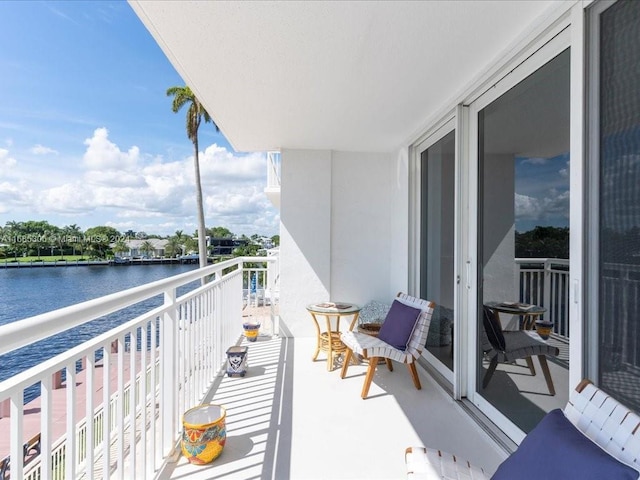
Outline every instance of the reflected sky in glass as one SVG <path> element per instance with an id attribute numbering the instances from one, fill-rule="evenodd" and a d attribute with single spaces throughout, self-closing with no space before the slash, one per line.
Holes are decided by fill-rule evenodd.
<path id="1" fill-rule="evenodd" d="M 521 233 L 531 230 L 537 226 L 569 227 L 569 151 L 560 155 L 549 158 L 515 158 L 515 221 L 516 231 Z"/>

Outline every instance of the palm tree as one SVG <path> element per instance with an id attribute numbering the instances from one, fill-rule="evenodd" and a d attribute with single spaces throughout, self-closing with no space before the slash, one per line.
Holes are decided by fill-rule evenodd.
<path id="1" fill-rule="evenodd" d="M 176 238 L 178 244 L 180 249 L 180 255 L 184 255 L 185 253 L 185 248 L 184 243 L 187 237 L 183 232 L 182 230 L 176 230 L 175 235 L 173 238 Z"/>
<path id="2" fill-rule="evenodd" d="M 148 240 L 145 240 L 140 246 L 140 251 L 146 255 L 143 255 L 147 258 L 149 258 L 151 253 L 155 251 L 155 247 L 153 243 Z"/>
<path id="3" fill-rule="evenodd" d="M 77 224 L 73 224 L 63 227 L 64 236 L 66 237 L 66 243 L 72 246 L 74 257 L 76 254 L 76 247 L 79 246 L 82 241 L 82 232 L 80 228 Z"/>
<path id="4" fill-rule="evenodd" d="M 199 162 L 198 130 L 203 119 L 205 123 L 211 122 L 218 132 L 218 127 L 212 120 L 210 116 L 204 107 L 196 97 L 188 86 L 181 87 L 175 86 L 167 89 L 167 96 L 173 96 L 172 107 L 172 112 L 177 113 L 184 105 L 189 104 L 186 117 L 186 127 L 187 135 L 194 145 L 194 166 L 195 176 L 196 198 L 198 222 L 198 238 L 199 260 L 200 268 L 206 267 L 208 262 L 206 239 L 206 233 Z"/>
<path id="5" fill-rule="evenodd" d="M 129 247 L 123 239 L 118 239 L 115 243 L 112 249 L 116 257 L 121 256 L 122 253 L 129 251 Z"/>
<path id="6" fill-rule="evenodd" d="M 178 254 L 182 254 L 182 244 L 177 236 L 171 236 L 168 240 L 168 242 L 165 247 L 165 255 L 170 258 L 174 258 Z"/>

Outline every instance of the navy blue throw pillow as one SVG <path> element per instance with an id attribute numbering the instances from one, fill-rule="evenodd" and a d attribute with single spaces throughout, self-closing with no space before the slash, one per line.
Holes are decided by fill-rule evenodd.
<path id="1" fill-rule="evenodd" d="M 412 334 L 417 320 L 422 310 L 404 304 L 395 299 L 380 329 L 378 336 L 379 339 L 402 351 L 406 350 L 407 345 Z"/>
<path id="2" fill-rule="evenodd" d="M 496 313 L 491 309 L 487 307 L 483 307 L 483 325 L 488 338 L 493 348 L 500 351 L 504 351 L 506 347 L 506 344 L 499 319 Z"/>
<path id="3" fill-rule="evenodd" d="M 568 480 L 572 479 L 587 480 L 637 480 L 639 472 L 620 462 L 584 435 L 568 420 L 559 408 L 548 413 L 532 431 L 524 439 L 516 451 L 500 465 L 490 480 Z"/>

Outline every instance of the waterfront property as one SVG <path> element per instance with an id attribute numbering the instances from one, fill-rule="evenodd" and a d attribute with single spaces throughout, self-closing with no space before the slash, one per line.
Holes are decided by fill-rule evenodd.
<path id="1" fill-rule="evenodd" d="M 160 315 L 175 334 L 154 345 L 166 363 L 159 386 L 133 396 L 150 402 L 135 419 L 121 412 L 110 417 L 121 423 L 112 429 L 116 454 L 103 444 L 72 467 L 91 476 L 103 464 L 117 477 L 144 468 L 149 476 L 258 476 L 268 478 L 388 478 L 401 476 L 403 448 L 414 442 L 454 451 L 491 471 L 547 411 L 564 405 L 569 392 L 584 376 L 630 407 L 640 409 L 640 350 L 638 342 L 640 131 L 640 97 L 634 66 L 640 63 L 639 1 L 555 0 L 486 2 L 175 2 L 130 0 L 130 5 L 238 151 L 280 150 L 269 155 L 267 195 L 281 211 L 277 328 L 281 339 L 257 344 L 258 375 L 221 383 L 209 358 L 221 365 L 223 354 L 198 327 L 224 329 L 241 324 L 241 284 L 214 294 L 200 319 L 169 293 Z M 361 377 L 340 379 L 320 363 L 311 362 L 314 328 L 305 307 L 318 301 L 389 302 L 399 290 L 437 303 L 419 370 L 424 388 L 417 392 L 401 368 L 390 374 L 379 367 L 368 400 L 360 400 Z M 237 433 L 218 463 L 200 471 L 184 463 L 175 450 L 182 408 L 202 399 L 233 403 L 229 429 Z M 554 322 L 554 356 L 548 363 L 555 396 L 533 364 L 499 362 L 489 382 L 483 381 L 496 351 L 483 320 L 484 306 L 500 307 L 500 328 L 519 332 L 534 324 L 533 314 Z M 549 254 L 516 255 L 518 235 L 541 226 L 569 229 L 568 259 Z M 61 364 L 47 365 L 0 385 L 0 401 L 11 396 L 12 458 L 21 458 L 20 393 L 23 384 L 48 378 Z M 125 332 L 115 332 L 78 352 L 79 356 L 107 346 Z M 332 467 L 319 466 L 318 451 L 332 454 Z M 141 432 L 158 415 L 157 436 Z M 235 394 L 241 379 L 255 388 Z M 224 305 L 234 305 L 232 314 L 216 317 Z M 212 289 L 233 280 L 224 274 Z M 48 463 L 51 450 L 42 449 L 41 460 Z M 100 436 L 88 432 L 87 446 Z M 217 354 L 197 356 L 203 347 Z M 374 425 L 382 417 L 391 427 Z M 111 309 L 109 298 L 98 308 Z M 239 339 L 239 329 L 226 343 Z"/>
<path id="2" fill-rule="evenodd" d="M 120 253 L 118 257 L 130 259 L 139 259 L 143 258 L 147 259 L 156 258 L 163 258 L 165 255 L 165 248 L 168 243 L 166 239 L 151 238 L 149 239 L 127 239 L 123 241 L 124 245 L 128 250 Z"/>
<path id="3" fill-rule="evenodd" d="M 639 3 L 630 1 L 382 2 L 323 2 L 270 5 L 186 2 L 179 5 L 131 0 L 132 7 L 237 150 L 280 150 L 279 155 L 269 155 L 269 195 L 281 212 L 281 328 L 296 339 L 314 335 L 304 306 L 322 299 L 353 302 L 386 301 L 401 290 L 438 304 L 425 359 L 451 389 L 453 399 L 476 407 L 516 444 L 548 408 L 563 406 L 569 390 L 585 376 L 634 409 L 640 407 L 636 270 L 640 256 L 640 200 L 636 186 L 640 183 L 639 121 L 640 101 L 633 65 L 640 62 Z M 527 389 L 516 380 L 528 377 L 522 370 L 505 377 L 502 364 L 486 386 L 484 305 L 528 302 L 546 310 L 540 318 L 555 317 L 564 341 L 554 362 L 566 375 L 551 373 L 556 391 Z M 568 230 L 565 261 L 551 259 L 542 290 L 567 292 L 564 297 L 527 296 L 531 276 L 522 280 L 516 257 L 524 270 L 540 268 L 532 257 L 559 256 L 532 254 L 541 244 L 550 249 L 551 238 L 543 238 L 522 255 L 517 255 L 519 235 L 540 226 Z M 516 316 L 500 313 L 503 328 L 519 329 L 526 311 Z"/>

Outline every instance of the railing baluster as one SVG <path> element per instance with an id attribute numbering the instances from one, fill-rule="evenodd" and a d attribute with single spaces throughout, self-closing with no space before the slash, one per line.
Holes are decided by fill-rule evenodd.
<path id="1" fill-rule="evenodd" d="M 117 463 L 116 478 L 124 480 L 125 476 L 124 468 L 125 432 L 125 394 L 124 396 L 125 386 L 124 357 L 125 343 L 124 336 L 122 335 L 117 338 L 117 404 L 116 412 L 117 420 L 117 449 L 116 453 Z"/>
<path id="2" fill-rule="evenodd" d="M 111 342 L 103 347 L 103 431 L 103 449 L 102 451 L 103 479 L 108 480 L 110 477 L 110 467 L 111 457 L 110 453 L 111 439 L 111 421 L 112 423 L 110 403 L 111 405 L 111 360 L 112 356 L 111 349 Z"/>
<path id="3" fill-rule="evenodd" d="M 150 458 L 151 468 L 155 471 L 160 465 L 161 458 L 160 451 L 158 447 L 156 427 L 157 423 L 155 411 L 158 399 L 157 394 L 158 390 L 157 385 L 157 354 L 158 350 L 157 337 L 158 333 L 157 326 L 158 319 L 153 317 L 151 324 L 150 354 L 151 382 L 150 409 L 151 419 L 149 435 L 150 439 Z"/>
<path id="4" fill-rule="evenodd" d="M 147 457 L 149 453 L 147 442 L 147 418 L 148 420 L 147 409 L 148 396 L 147 389 L 148 375 L 147 371 L 148 365 L 147 359 L 148 345 L 148 324 L 146 321 L 140 329 L 140 342 L 141 346 L 140 351 L 140 389 L 139 394 L 140 402 L 140 453 L 139 457 L 140 461 L 140 471 L 144 477 L 148 478 L 152 472 L 148 470 Z"/>
<path id="5" fill-rule="evenodd" d="M 162 449 L 163 455 L 167 455 L 172 451 L 176 436 L 177 411 L 176 390 L 182 382 L 180 378 L 176 381 L 178 371 L 176 367 L 176 340 L 179 334 L 175 308 L 176 298 L 175 288 L 164 292 L 164 305 L 171 308 L 162 316 L 161 335 L 161 375 L 160 416 L 162 420 Z"/>
<path id="6" fill-rule="evenodd" d="M 137 367 L 136 359 L 137 355 L 137 328 L 133 328 L 130 333 L 129 370 L 129 413 L 128 417 L 129 431 L 129 471 L 132 476 L 137 477 L 136 464 L 137 464 L 136 433 L 137 393 L 136 391 Z"/>
<path id="7" fill-rule="evenodd" d="M 45 376 L 41 381 L 41 397 L 40 440 L 39 439 L 41 479 L 47 480 L 52 478 L 52 464 L 51 453 L 52 431 L 52 393 L 53 387 L 52 376 Z"/>
<path id="8" fill-rule="evenodd" d="M 88 478 L 94 478 L 94 457 L 95 445 L 94 410 L 94 402 L 95 388 L 94 384 L 95 362 L 95 354 L 92 352 L 85 357 L 85 377 L 86 407 L 85 414 L 86 442 L 85 446 L 86 452 L 86 461 L 85 466 Z"/>
<path id="9" fill-rule="evenodd" d="M 76 370 L 75 361 L 72 361 L 66 365 L 66 421 L 67 425 L 66 430 L 66 457 L 65 478 L 68 480 L 75 480 L 77 476 L 76 471 L 77 457 L 78 453 L 76 431 Z"/>
<path id="10" fill-rule="evenodd" d="M 186 331 L 187 337 L 185 353 L 186 357 L 186 363 L 185 386 L 187 404 L 184 405 L 184 411 L 194 405 L 195 399 L 195 385 L 193 380 L 194 364 L 194 330 L 197 319 L 197 311 L 196 306 L 197 302 L 197 298 L 193 298 L 189 303 L 189 314 L 188 325 Z"/>
<path id="11" fill-rule="evenodd" d="M 10 418 L 11 430 L 13 433 L 11 440 L 10 455 L 10 467 L 11 477 L 22 479 L 24 470 L 23 461 L 23 440 L 24 436 L 23 421 L 23 400 L 24 390 L 20 389 L 20 391 L 11 395 L 10 400 Z"/>

